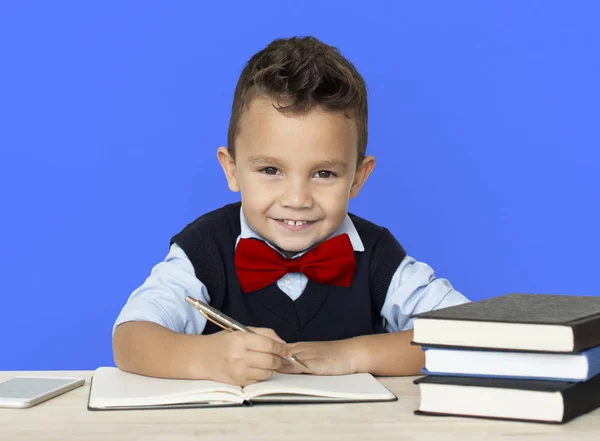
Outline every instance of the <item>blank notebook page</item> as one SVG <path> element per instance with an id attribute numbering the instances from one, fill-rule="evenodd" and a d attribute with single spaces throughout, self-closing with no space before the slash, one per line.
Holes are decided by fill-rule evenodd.
<path id="1" fill-rule="evenodd" d="M 133 374 L 109 367 L 103 367 L 96 370 L 93 377 L 91 395 L 92 399 L 96 397 L 109 400 L 116 399 L 131 402 L 145 402 L 145 399 L 151 398 L 184 396 L 203 391 L 240 391 L 239 387 L 206 380 L 188 380 L 156 378 Z"/>
<path id="2" fill-rule="evenodd" d="M 270 379 L 244 388 L 246 395 L 250 397 L 255 394 L 274 393 L 289 393 L 308 394 L 318 396 L 342 398 L 389 399 L 395 396 L 370 374 L 363 373 L 338 376 L 325 376 L 303 375 L 286 374 L 274 373 Z"/>

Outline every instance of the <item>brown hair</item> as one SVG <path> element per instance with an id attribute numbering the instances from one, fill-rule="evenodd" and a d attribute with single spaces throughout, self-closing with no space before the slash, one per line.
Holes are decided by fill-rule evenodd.
<path id="1" fill-rule="evenodd" d="M 343 56 L 337 48 L 327 45 L 313 37 L 294 37 L 287 39 L 275 39 L 268 46 L 251 57 L 242 71 L 235 90 L 228 132 L 228 152 L 235 159 L 235 139 L 238 134 L 241 116 L 254 97 L 260 95 L 273 99 L 277 103 L 276 108 L 281 112 L 295 114 L 305 113 L 317 106 L 330 111 L 344 111 L 347 116 L 355 118 L 358 134 L 358 166 L 362 162 L 366 151 L 368 132 L 367 126 L 368 120 L 367 93 L 365 82 L 352 63 Z"/>

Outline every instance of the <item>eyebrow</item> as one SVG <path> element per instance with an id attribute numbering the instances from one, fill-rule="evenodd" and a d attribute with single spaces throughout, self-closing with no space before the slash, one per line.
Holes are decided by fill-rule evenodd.
<path id="1" fill-rule="evenodd" d="M 335 167 L 342 168 L 347 168 L 347 164 L 343 161 L 334 159 L 330 159 L 319 163 L 320 164 L 317 164 L 316 168 L 337 168 Z"/>
<path id="2" fill-rule="evenodd" d="M 281 162 L 275 158 L 267 156 L 261 155 L 253 156 L 248 158 L 248 161 L 253 164 L 264 164 L 266 163 L 281 166 Z M 344 169 L 347 168 L 347 164 L 343 161 L 335 159 L 329 159 L 316 164 L 315 168 L 340 168 Z"/>
<path id="3" fill-rule="evenodd" d="M 280 166 L 281 164 L 278 160 L 272 157 L 270 157 L 262 155 L 258 155 L 256 156 L 252 156 L 248 158 L 248 161 L 253 164 L 263 164 L 267 163 L 276 165 Z"/>

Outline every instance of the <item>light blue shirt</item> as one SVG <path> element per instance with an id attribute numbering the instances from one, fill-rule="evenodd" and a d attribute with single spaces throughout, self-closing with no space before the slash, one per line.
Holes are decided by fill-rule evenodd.
<path id="1" fill-rule="evenodd" d="M 201 334 L 206 324 L 206 319 L 184 300 L 187 295 L 210 304 L 210 294 L 203 283 L 197 278 L 192 264 L 185 253 L 177 244 L 173 244 L 164 260 L 155 265 L 144 283 L 132 292 L 114 324 L 113 331 L 121 323 L 132 321 L 151 321 L 177 332 L 189 334 Z M 433 268 L 407 255 L 400 264 L 391 280 L 381 312 L 387 332 L 394 332 L 412 329 L 411 315 L 418 313 L 468 302 L 467 298 L 453 288 L 448 280 L 435 277 Z M 309 280 L 301 273 L 289 273 L 277 281 L 278 287 L 293 300 L 299 299 Z M 346 216 L 345 220 L 332 237 L 344 233 L 348 234 L 355 252 L 364 252 L 364 245 L 350 217 Z M 254 238 L 263 239 L 248 225 L 242 210 L 240 210 L 241 233 L 236 242 L 241 238 Z"/>

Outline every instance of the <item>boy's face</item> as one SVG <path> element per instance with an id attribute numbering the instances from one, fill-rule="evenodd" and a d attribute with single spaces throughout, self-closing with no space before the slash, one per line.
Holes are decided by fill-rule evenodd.
<path id="1" fill-rule="evenodd" d="M 294 116 L 281 114 L 268 99 L 255 98 L 241 118 L 239 134 L 236 141 L 234 162 L 225 147 L 219 147 L 218 158 L 224 170 L 231 190 L 241 192 L 242 208 L 247 221 L 254 231 L 284 252 L 288 257 L 306 249 L 326 239 L 342 224 L 347 213 L 349 199 L 356 196 L 373 168 L 375 159 L 367 156 L 357 170 L 357 132 L 353 119 L 348 118 L 341 112 L 328 112 L 317 108 L 304 115 Z"/>

